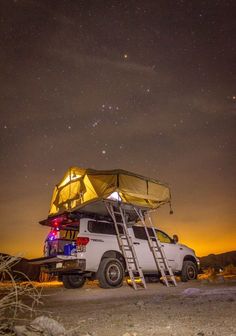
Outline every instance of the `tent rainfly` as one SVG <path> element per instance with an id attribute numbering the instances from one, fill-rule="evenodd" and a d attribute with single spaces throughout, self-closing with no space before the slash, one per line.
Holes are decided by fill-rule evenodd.
<path id="1" fill-rule="evenodd" d="M 71 167 L 66 173 L 60 183 L 56 185 L 53 194 L 49 216 L 53 216 L 61 213 L 79 210 L 90 204 L 109 199 L 112 200 L 119 200 L 124 203 L 147 209 L 155 209 L 164 204 L 170 203 L 171 199 L 170 191 L 169 187 L 156 180 L 148 178 L 123 170 L 104 170 L 104 171 L 89 169 L 83 169 L 76 167 Z"/>

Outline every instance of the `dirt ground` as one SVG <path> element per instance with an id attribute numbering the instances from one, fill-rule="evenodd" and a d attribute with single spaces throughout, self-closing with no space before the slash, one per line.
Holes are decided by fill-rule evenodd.
<path id="1" fill-rule="evenodd" d="M 236 335 L 236 281 L 230 281 L 219 283 L 206 283 L 202 281 L 179 283 L 177 287 L 167 288 L 160 283 L 148 284 L 148 289 L 136 291 L 126 284 L 121 288 L 113 289 L 100 289 L 96 283 L 89 283 L 80 289 L 65 289 L 61 285 L 43 288 L 43 306 L 39 307 L 38 314 L 49 316 L 60 322 L 69 331 L 67 335 L 108 336 L 173 336 L 194 335 L 203 336 L 208 335 L 231 336 Z"/>

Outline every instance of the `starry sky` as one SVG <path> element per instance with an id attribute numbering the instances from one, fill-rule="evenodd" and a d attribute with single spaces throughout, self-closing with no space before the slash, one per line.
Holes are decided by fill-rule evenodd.
<path id="1" fill-rule="evenodd" d="M 1 92 L 0 96 L 1 158 L 0 162 L 1 182 L 1 202 L 0 245 L 1 252 L 20 253 L 27 257 L 38 257 L 42 255 L 43 241 L 48 229 L 40 226 L 37 222 L 47 217 L 53 189 L 70 166 L 105 169 L 122 168 L 169 183 L 172 192 L 174 215 L 170 216 L 168 207 L 164 207 L 154 215 L 154 222 L 170 234 L 177 233 L 181 241 L 194 248 L 199 256 L 236 249 L 235 176 L 236 62 L 236 30 L 235 21 L 236 1 L 184 0 L 75 1 L 69 0 L 0 0 L 0 76 Z"/>

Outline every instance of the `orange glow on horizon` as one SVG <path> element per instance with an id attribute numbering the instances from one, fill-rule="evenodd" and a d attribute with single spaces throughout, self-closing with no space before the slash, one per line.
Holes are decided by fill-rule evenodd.
<path id="1" fill-rule="evenodd" d="M 168 225 L 164 223 L 161 225 L 156 226 L 171 235 L 176 234 L 179 236 L 179 243 L 186 245 L 195 250 L 197 256 L 204 256 L 210 254 L 217 254 L 235 250 L 235 246 L 236 228 L 229 231 L 225 230 L 226 226 L 222 227 L 215 225 L 216 230 L 212 230 L 210 223 L 207 225 L 205 224 L 197 227 L 180 223 L 170 224 Z M 25 231 L 21 230 L 14 236 L 9 237 L 9 240 L 5 239 L 1 244 L 1 252 L 13 255 L 20 255 L 26 258 L 33 258 L 42 256 L 44 240 L 49 231 L 49 227 L 44 227 L 36 223 L 35 225 L 30 227 Z"/>

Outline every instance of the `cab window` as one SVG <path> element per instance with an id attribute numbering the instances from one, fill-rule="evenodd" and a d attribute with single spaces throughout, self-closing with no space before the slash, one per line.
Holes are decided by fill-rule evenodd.
<path id="1" fill-rule="evenodd" d="M 89 232 L 94 233 L 106 234 L 111 235 L 116 235 L 116 231 L 115 228 L 114 223 L 110 222 L 111 223 L 96 221 L 89 221 L 88 224 L 88 228 Z M 121 225 L 118 225 L 118 229 L 121 234 L 123 233 L 123 229 Z"/>
<path id="2" fill-rule="evenodd" d="M 144 227 L 138 226 L 133 226 L 133 230 L 135 238 L 143 240 L 148 240 Z M 154 234 L 153 233 L 152 229 L 151 228 L 147 228 L 150 235 Z"/>
<path id="3" fill-rule="evenodd" d="M 172 241 L 170 237 L 165 233 L 161 231 L 157 230 L 157 234 L 158 240 L 162 243 L 172 243 Z"/>

